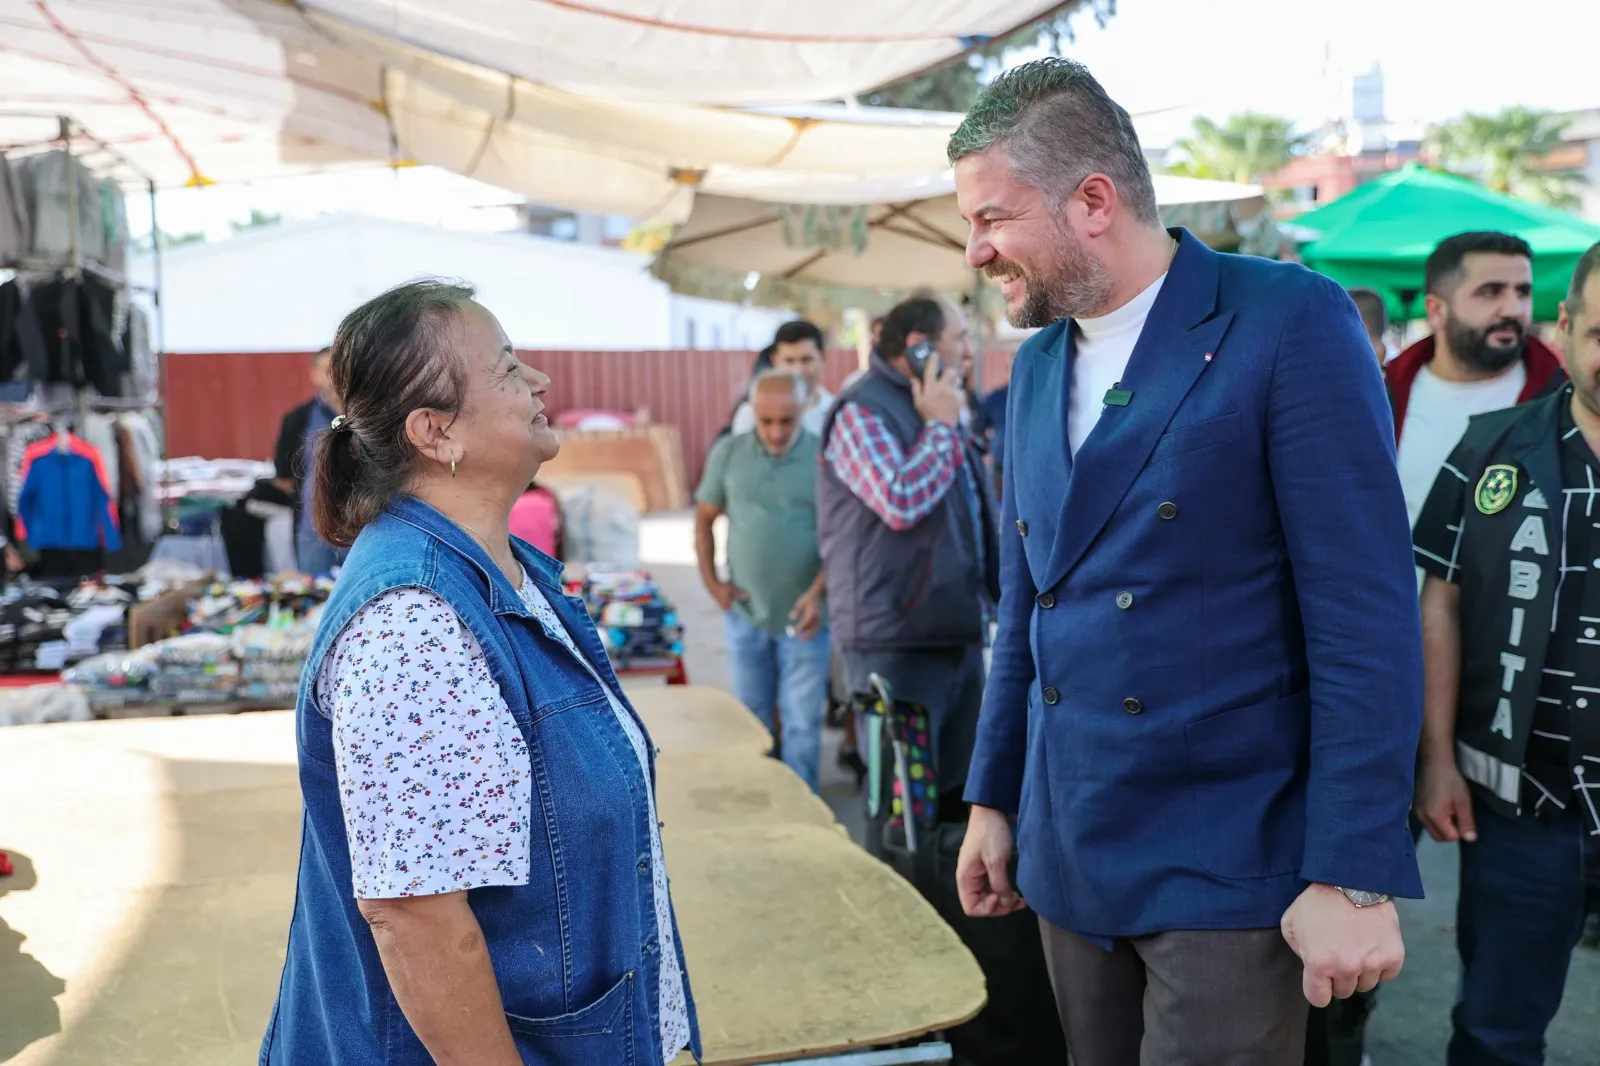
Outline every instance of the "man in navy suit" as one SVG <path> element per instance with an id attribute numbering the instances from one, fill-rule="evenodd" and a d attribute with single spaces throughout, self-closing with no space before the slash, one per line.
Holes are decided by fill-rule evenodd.
<path id="1" fill-rule="evenodd" d="M 1275 1066 L 1302 1061 L 1307 1010 L 1394 977 L 1405 954 L 1392 897 L 1422 895 L 1408 819 L 1422 708 L 1420 627 L 1405 505 L 1395 467 L 1393 425 L 1376 364 L 1353 303 L 1334 282 L 1294 265 L 1213 253 L 1187 232 L 1162 228 L 1147 167 L 1129 117 L 1077 62 L 1046 58 L 993 81 L 950 142 L 959 204 L 971 227 L 966 260 L 1001 281 L 1011 322 L 1043 329 L 1018 352 L 1009 389 L 998 635 L 965 796 L 973 806 L 957 874 L 964 909 L 979 916 L 1031 907 L 1039 914 L 1059 1010 L 1077 1066 Z M 1014 849 L 1019 859 L 1016 890 L 1007 874 Z"/>

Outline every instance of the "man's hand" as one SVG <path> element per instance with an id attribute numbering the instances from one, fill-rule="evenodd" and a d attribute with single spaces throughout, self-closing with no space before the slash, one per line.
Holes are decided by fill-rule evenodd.
<path id="1" fill-rule="evenodd" d="M 8 572 L 14 575 L 22 572 L 25 568 L 25 561 L 13 545 L 7 544 L 4 548 L 4 563 Z"/>
<path id="2" fill-rule="evenodd" d="M 717 580 L 708 580 L 705 586 L 713 598 L 724 612 L 732 611 L 735 602 L 742 602 L 748 599 L 747 593 L 730 583 Z"/>
<path id="3" fill-rule="evenodd" d="M 811 589 L 802 595 L 788 617 L 795 637 L 802 640 L 809 640 L 819 631 L 822 621 L 822 607 L 823 593 L 818 589 Z"/>
<path id="4" fill-rule="evenodd" d="M 1465 841 L 1474 843 L 1477 836 L 1469 788 L 1453 757 L 1426 759 L 1419 765 L 1414 811 L 1434 840 L 1441 842 Z"/>
<path id="5" fill-rule="evenodd" d="M 939 362 L 931 357 L 927 363 L 921 380 L 913 379 L 911 383 L 916 411 L 926 421 L 935 421 L 954 426 L 958 424 L 965 397 L 959 372 L 953 369 L 939 372 Z"/>
<path id="6" fill-rule="evenodd" d="M 1012 889 L 1008 869 L 1013 853 L 1013 839 L 1009 820 L 1002 811 L 973 805 L 958 860 L 956 876 L 959 899 L 964 912 L 970 917 L 999 917 L 1026 908 L 1026 902 Z"/>
<path id="7" fill-rule="evenodd" d="M 1280 925 L 1285 940 L 1304 962 L 1303 989 L 1308 1002 L 1315 1007 L 1326 1007 L 1333 998 L 1346 999 L 1357 991 L 1369 991 L 1381 982 L 1393 979 L 1401 970 L 1404 960 L 1404 948 L 1396 908 L 1392 902 L 1358 909 L 1337 888 L 1313 883 L 1301 894 L 1284 915 Z"/>

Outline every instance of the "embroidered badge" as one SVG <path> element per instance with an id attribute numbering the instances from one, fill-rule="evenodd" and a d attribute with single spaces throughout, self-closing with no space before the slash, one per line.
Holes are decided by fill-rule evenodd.
<path id="1" fill-rule="evenodd" d="M 1486 515 L 1493 515 L 1505 509 L 1515 497 L 1517 486 L 1517 467 L 1505 464 L 1494 464 L 1485 470 L 1476 487 L 1475 503 L 1479 511 Z"/>

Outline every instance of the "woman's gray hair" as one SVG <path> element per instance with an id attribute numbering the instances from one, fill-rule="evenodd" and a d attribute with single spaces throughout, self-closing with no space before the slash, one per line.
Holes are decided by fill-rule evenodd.
<path id="1" fill-rule="evenodd" d="M 408 438 L 407 419 L 413 410 L 430 409 L 452 415 L 460 414 L 466 379 L 464 364 L 451 348 L 452 331 L 475 292 L 465 283 L 425 277 L 391 289 L 352 311 L 340 324 L 330 354 L 330 378 L 345 413 L 336 431 L 324 433 L 318 443 L 312 509 L 314 525 L 322 539 L 343 548 L 382 512 L 394 494 L 404 489 L 414 475 L 421 457 Z"/>
<path id="2" fill-rule="evenodd" d="M 989 83 L 948 142 L 949 162 L 1002 145 L 1019 180 L 1043 192 L 1053 208 L 1059 209 L 1088 175 L 1105 173 L 1136 218 L 1156 226 L 1161 222 L 1149 168 L 1128 112 L 1109 97 L 1083 64 L 1062 57 L 1048 57 L 1013 68 Z"/>

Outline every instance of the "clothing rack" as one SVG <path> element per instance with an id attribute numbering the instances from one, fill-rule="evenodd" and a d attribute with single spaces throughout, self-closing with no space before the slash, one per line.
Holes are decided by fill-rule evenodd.
<path id="1" fill-rule="evenodd" d="M 60 149 L 68 160 L 67 194 L 70 262 L 41 268 L 63 271 L 71 278 L 87 273 L 118 286 L 150 295 L 153 314 L 151 346 L 157 360 L 157 395 L 152 399 L 91 396 L 80 386 L 74 404 L 52 410 L 40 408 L 39 413 L 56 414 L 75 409 L 78 425 L 86 425 L 90 411 L 111 411 L 164 410 L 164 401 L 169 392 L 168 363 L 164 350 L 165 338 L 164 308 L 162 299 L 163 265 L 155 177 L 70 116 L 54 113 L 0 108 L 0 117 L 36 119 L 55 122 L 55 136 L 8 147 L 7 152 Z M 151 226 L 152 285 L 137 284 L 119 271 L 83 258 L 78 211 L 78 189 L 75 174 L 85 157 L 103 153 L 144 186 L 148 198 Z M 160 438 L 162 464 L 170 458 L 168 441 L 171 427 L 166 427 Z M 74 140 L 89 142 L 93 147 L 86 151 L 74 151 Z M 35 264 L 22 263 L 21 269 L 37 268 Z M 169 512 L 162 516 L 170 526 Z"/>

